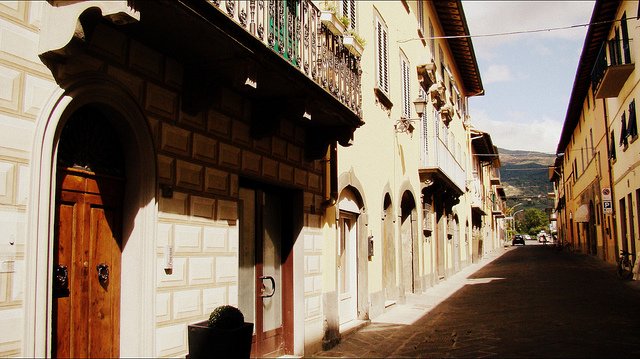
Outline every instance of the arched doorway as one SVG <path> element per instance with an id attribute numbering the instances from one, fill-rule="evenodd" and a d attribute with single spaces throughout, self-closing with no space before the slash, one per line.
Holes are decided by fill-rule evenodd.
<path id="1" fill-rule="evenodd" d="M 338 290 L 339 311 L 338 312 L 340 325 L 344 324 L 357 319 L 358 315 L 358 252 L 359 248 L 358 244 L 360 236 L 366 234 L 360 234 L 359 224 L 361 203 L 355 193 L 351 188 L 345 188 L 340 195 L 338 204 L 339 212 L 339 218 L 337 252 Z"/>
<path id="2" fill-rule="evenodd" d="M 147 324 L 154 322 L 155 314 L 154 292 L 156 267 L 155 239 L 157 212 L 156 189 L 156 158 L 149 125 L 138 103 L 122 88 L 110 78 L 98 76 L 90 79 L 80 77 L 65 84 L 67 89 L 56 89 L 36 123 L 31 169 L 27 240 L 28 244 L 25 248 L 25 263 L 29 264 L 25 274 L 28 285 L 25 289 L 25 315 L 23 355 L 29 357 L 46 357 L 52 354 L 52 300 L 53 254 L 55 237 L 56 217 L 55 209 L 57 178 L 57 155 L 62 128 L 76 112 L 86 106 L 99 109 L 113 127 L 122 145 L 125 161 L 126 184 L 122 207 L 122 244 L 121 271 L 127 275 L 121 278 L 119 356 L 155 357 L 154 337 L 156 328 Z"/>
<path id="3" fill-rule="evenodd" d="M 451 219 L 449 228 L 453 231 L 452 236 L 453 244 L 452 242 L 454 272 L 458 272 L 461 267 L 460 262 L 461 252 L 461 248 L 459 228 L 459 219 L 457 214 L 453 214 Z"/>
<path id="4" fill-rule="evenodd" d="M 384 216 L 382 222 L 382 228 L 383 236 L 382 240 L 383 274 L 383 283 L 385 294 L 385 306 L 393 303 L 398 297 L 398 287 L 396 277 L 396 246 L 394 232 L 394 217 L 392 203 L 390 195 L 388 193 L 384 195 L 383 210 Z"/>
<path id="5" fill-rule="evenodd" d="M 122 207 L 125 184 L 125 166 L 123 150 L 116 131 L 110 122 L 106 111 L 95 105 L 87 105 L 74 112 L 63 128 L 58 146 L 57 165 L 53 262 L 52 321 L 52 357 L 116 357 L 120 355 L 120 281 L 122 248 L 124 244 L 122 234 Z"/>
<path id="6" fill-rule="evenodd" d="M 417 217 L 416 204 L 411 192 L 405 191 L 402 196 L 401 205 L 400 228 L 401 245 L 402 267 L 402 284 L 405 292 L 415 293 L 419 288 L 419 265 L 418 254 L 419 252 L 417 240 Z"/>

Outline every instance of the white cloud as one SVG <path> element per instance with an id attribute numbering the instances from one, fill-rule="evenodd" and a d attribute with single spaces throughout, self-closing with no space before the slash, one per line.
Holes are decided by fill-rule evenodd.
<path id="1" fill-rule="evenodd" d="M 463 1 L 463 6 L 470 33 L 473 37 L 474 46 L 479 54 L 487 58 L 494 58 L 493 49 L 503 44 L 534 37 L 574 40 L 584 39 L 587 27 L 583 26 L 565 29 L 524 34 L 516 34 L 485 37 L 481 35 L 490 35 L 568 27 L 588 23 L 593 9 L 594 1 Z"/>
<path id="2" fill-rule="evenodd" d="M 482 73 L 483 83 L 487 84 L 499 82 L 507 82 L 513 80 L 513 76 L 508 66 L 504 65 L 490 65 L 487 70 Z"/>
<path id="3" fill-rule="evenodd" d="M 594 1 L 463 1 L 463 8 L 472 35 L 481 35 L 525 31 L 539 30 L 577 25 L 588 22 L 594 5 Z M 570 38 L 583 38 L 587 27 L 577 27 L 572 29 L 548 31 L 543 31 L 539 33 L 549 37 Z M 496 36 L 502 38 L 515 37 L 519 35 Z"/>
<path id="4" fill-rule="evenodd" d="M 529 116 L 530 120 L 521 122 L 511 122 L 499 121 L 492 119 L 482 110 L 475 110 L 471 109 L 472 120 L 472 124 L 476 129 L 490 133 L 493 144 L 501 148 L 512 150 L 519 150 L 534 151 L 548 153 L 555 153 L 563 124 L 545 117 L 537 118 Z M 513 113 L 518 117 L 525 117 L 524 113 Z"/>
<path id="5" fill-rule="evenodd" d="M 541 56 L 545 56 L 552 55 L 553 53 L 549 47 L 539 43 L 534 46 L 534 50 L 537 55 Z"/>

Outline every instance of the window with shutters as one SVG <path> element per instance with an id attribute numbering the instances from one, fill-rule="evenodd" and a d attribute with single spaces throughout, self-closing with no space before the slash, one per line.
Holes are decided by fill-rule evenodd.
<path id="1" fill-rule="evenodd" d="M 613 129 L 610 134 L 610 140 L 609 157 L 610 159 L 615 161 L 616 159 L 616 155 L 615 136 Z"/>
<path id="2" fill-rule="evenodd" d="M 629 105 L 629 120 L 627 126 L 627 134 L 630 138 L 629 142 L 632 143 L 638 138 L 637 121 L 635 105 L 635 100 L 632 100 L 630 104 Z"/>
<path id="3" fill-rule="evenodd" d="M 438 57 L 440 65 L 441 75 L 441 80 L 444 82 L 446 78 L 445 69 L 444 58 L 444 54 L 442 49 L 439 44 L 438 47 Z"/>
<path id="4" fill-rule="evenodd" d="M 349 23 L 349 28 L 355 30 L 357 25 L 356 20 L 356 0 L 342 0 L 342 14 L 350 20 Z"/>
<path id="5" fill-rule="evenodd" d="M 423 164 L 425 163 L 428 154 L 429 140 L 428 136 L 429 134 L 428 128 L 429 128 L 428 116 L 428 112 L 424 111 L 422 115 L 421 121 L 422 127 L 422 136 L 421 140 L 423 152 Z M 426 92 L 420 86 L 419 93 L 422 98 L 427 98 Z"/>
<path id="6" fill-rule="evenodd" d="M 619 143 L 620 142 L 619 146 L 624 148 L 622 149 L 625 150 L 628 148 L 628 134 L 626 118 L 626 115 L 623 111 L 621 118 L 621 127 Z"/>
<path id="7" fill-rule="evenodd" d="M 430 52 L 433 59 L 435 56 L 435 34 L 433 24 L 430 18 L 429 18 L 428 22 L 429 28 L 429 44 Z"/>
<path id="8" fill-rule="evenodd" d="M 406 118 L 411 118 L 411 104 L 410 93 L 411 95 L 410 86 L 410 80 L 409 69 L 410 67 L 409 62 L 404 53 L 401 53 L 401 57 L 400 61 L 401 67 L 402 93 L 402 116 Z"/>
<path id="9" fill-rule="evenodd" d="M 424 32 L 424 8 L 423 1 L 417 1 L 417 12 L 418 28 L 420 32 L 420 35 L 423 36 Z"/>
<path id="10" fill-rule="evenodd" d="M 378 95 L 378 99 L 386 106 L 390 108 L 393 105 L 389 99 L 389 79 L 388 56 L 388 28 L 379 15 L 375 19 L 374 25 L 375 23 L 376 63 L 376 94 Z"/>

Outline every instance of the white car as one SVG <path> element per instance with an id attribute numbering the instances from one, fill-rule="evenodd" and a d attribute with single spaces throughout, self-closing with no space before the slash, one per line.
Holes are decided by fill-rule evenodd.
<path id="1" fill-rule="evenodd" d="M 525 240 L 531 240 L 531 236 L 527 234 L 525 234 L 524 237 Z"/>

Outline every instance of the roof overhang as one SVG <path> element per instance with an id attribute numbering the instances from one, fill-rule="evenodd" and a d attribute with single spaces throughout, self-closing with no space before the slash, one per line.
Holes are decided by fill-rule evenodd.
<path id="1" fill-rule="evenodd" d="M 490 162 L 495 160 L 499 160 L 499 156 L 497 148 L 493 145 L 491 137 L 489 133 L 475 129 L 471 129 L 472 146 L 475 152 L 475 154 L 480 162 Z"/>
<path id="2" fill-rule="evenodd" d="M 466 96 L 477 96 L 484 95 L 484 90 L 472 42 L 463 9 L 462 4 L 460 0 L 450 1 L 439 0 L 430 2 L 434 6 L 445 36 L 454 36 L 454 38 L 446 38 L 454 58 L 457 67 L 461 74 Z"/>
<path id="3" fill-rule="evenodd" d="M 575 77 L 572 91 L 563 127 L 556 152 L 562 154 L 569 143 L 580 118 L 585 98 L 588 94 L 591 83 L 591 72 L 594 66 L 602 42 L 606 40 L 610 29 L 620 3 L 620 0 L 613 0 L 609 1 L 596 1 L 593 10 L 589 28 L 587 32 Z"/>

